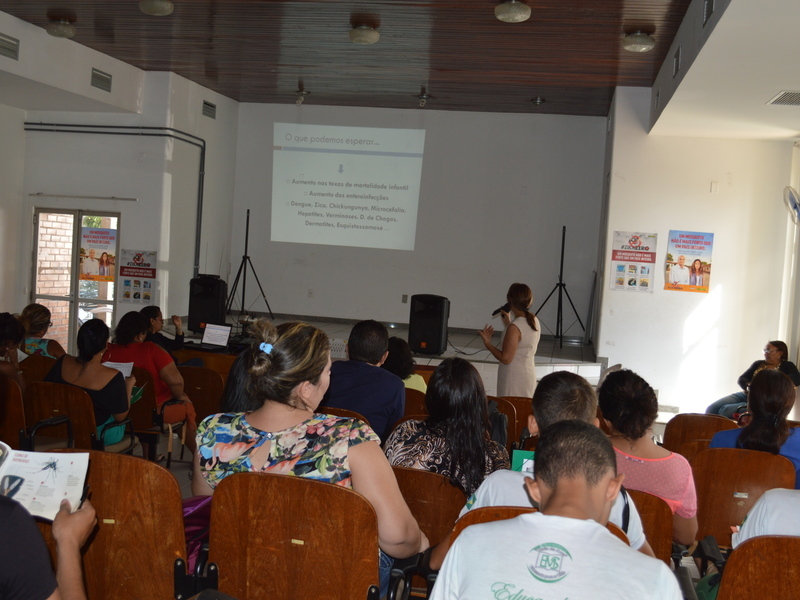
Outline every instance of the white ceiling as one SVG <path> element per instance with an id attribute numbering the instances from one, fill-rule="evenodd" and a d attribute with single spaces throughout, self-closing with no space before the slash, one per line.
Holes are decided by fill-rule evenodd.
<path id="1" fill-rule="evenodd" d="M 652 130 L 651 134 L 696 137 L 794 140 L 800 138 L 800 107 L 772 106 L 766 103 L 781 91 L 800 91 L 800 0 L 732 0 Z"/>

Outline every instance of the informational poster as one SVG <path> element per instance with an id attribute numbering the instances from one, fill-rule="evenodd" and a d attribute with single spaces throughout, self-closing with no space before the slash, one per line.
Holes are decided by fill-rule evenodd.
<path id="1" fill-rule="evenodd" d="M 116 258 L 115 254 L 117 229 L 111 229 L 84 227 L 81 231 L 80 254 L 80 279 L 91 281 L 114 281 Z"/>
<path id="2" fill-rule="evenodd" d="M 157 251 L 130 250 L 124 249 L 121 252 L 120 272 L 121 288 L 120 302 L 146 305 L 153 304 L 156 289 Z"/>
<path id="3" fill-rule="evenodd" d="M 652 293 L 652 278 L 656 260 L 657 234 L 651 233 L 614 231 L 612 246 L 610 289 L 617 290 L 648 292 Z"/>
<path id="4" fill-rule="evenodd" d="M 708 293 L 709 288 L 714 234 L 708 233 L 681 231 L 670 231 L 665 266 L 665 289 L 670 290 L 685 291 L 701 293 Z"/>

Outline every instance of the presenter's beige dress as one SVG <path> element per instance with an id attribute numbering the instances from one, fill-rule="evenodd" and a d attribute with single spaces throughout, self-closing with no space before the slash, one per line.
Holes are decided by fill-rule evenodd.
<path id="1" fill-rule="evenodd" d="M 513 324 L 520 330 L 521 338 L 514 357 L 511 363 L 507 365 L 500 364 L 498 370 L 497 396 L 517 396 L 531 398 L 536 385 L 535 364 L 535 356 L 540 338 L 540 323 L 534 316 L 537 328 L 535 332 L 528 324 L 524 315 L 511 321 L 509 325 Z M 503 340 L 508 330 L 508 326 L 503 333 Z"/>

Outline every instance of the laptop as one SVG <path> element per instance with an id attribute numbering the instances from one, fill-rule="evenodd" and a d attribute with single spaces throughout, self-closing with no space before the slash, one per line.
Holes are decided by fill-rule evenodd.
<path id="1" fill-rule="evenodd" d="M 222 325 L 207 323 L 204 328 L 201 343 L 191 345 L 190 349 L 197 350 L 215 352 L 222 352 L 227 349 L 232 329 L 232 325 Z"/>

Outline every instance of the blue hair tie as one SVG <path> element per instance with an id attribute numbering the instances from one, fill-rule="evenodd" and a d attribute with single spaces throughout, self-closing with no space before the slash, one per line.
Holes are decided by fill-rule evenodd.
<path id="1" fill-rule="evenodd" d="M 268 343 L 261 343 L 259 347 L 263 352 L 269 355 L 273 349 L 273 345 Z"/>

